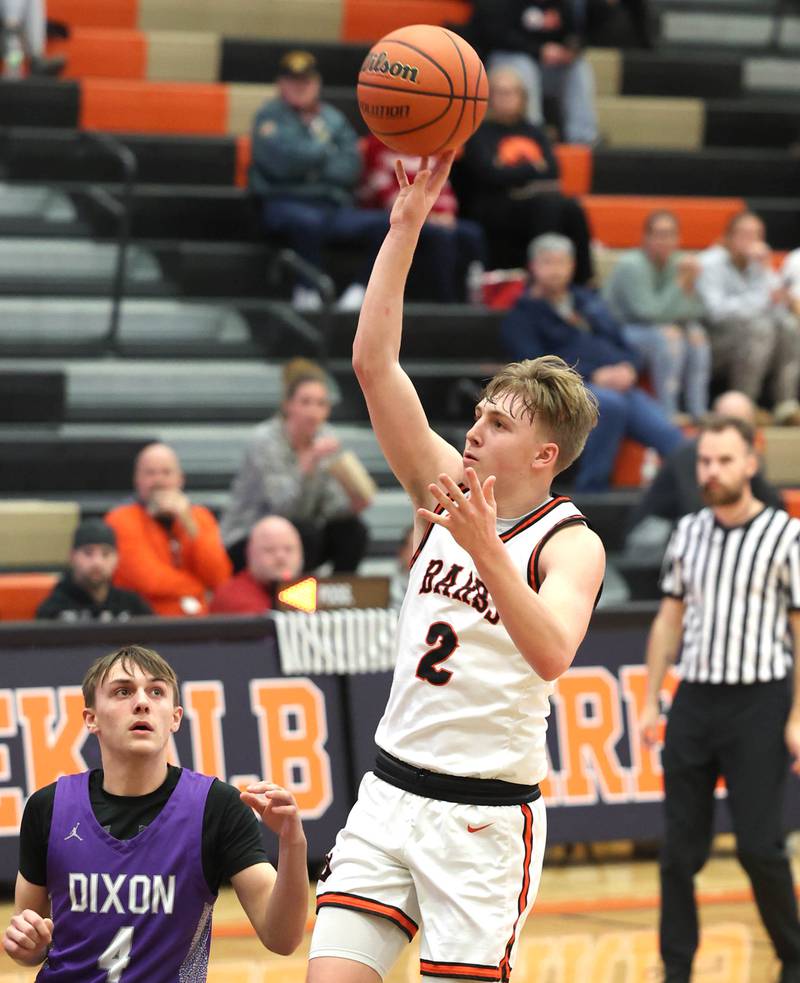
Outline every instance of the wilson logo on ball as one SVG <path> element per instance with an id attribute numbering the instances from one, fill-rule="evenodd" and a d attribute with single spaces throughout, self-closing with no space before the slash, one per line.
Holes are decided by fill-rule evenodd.
<path id="1" fill-rule="evenodd" d="M 383 75 L 388 75 L 394 78 L 401 78 L 416 84 L 420 68 L 398 61 L 391 62 L 384 50 L 380 52 L 370 52 L 361 69 L 364 72 Z"/>
<path id="2" fill-rule="evenodd" d="M 359 104 L 360 111 L 365 118 L 369 117 L 377 119 L 390 119 L 405 118 L 410 115 L 410 108 L 409 104 L 392 106 L 371 104 L 365 101 L 361 100 Z"/>

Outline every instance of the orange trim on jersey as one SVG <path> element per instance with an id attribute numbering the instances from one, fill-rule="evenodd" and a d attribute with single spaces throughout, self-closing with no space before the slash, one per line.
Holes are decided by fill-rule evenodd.
<path id="1" fill-rule="evenodd" d="M 521 519 L 519 523 L 504 533 L 500 537 L 501 541 L 505 543 L 518 534 L 528 528 L 537 521 L 552 511 L 559 505 L 571 500 L 565 496 L 558 496 L 556 497 L 527 516 Z"/>
<path id="2" fill-rule="evenodd" d="M 554 525 L 542 538 L 536 545 L 532 551 L 528 566 L 528 585 L 537 593 L 541 586 L 541 582 L 538 570 L 538 566 L 541 550 L 557 531 L 567 526 L 575 524 L 587 525 L 588 521 L 586 517 L 580 514 L 576 514 L 565 518 Z"/>
<path id="3" fill-rule="evenodd" d="M 357 895 L 338 892 L 327 892 L 318 896 L 316 904 L 317 910 L 324 907 L 336 907 L 365 912 L 389 920 L 404 932 L 411 941 L 420 927 L 398 907 Z"/>
<path id="4" fill-rule="evenodd" d="M 508 981 L 511 973 L 511 955 L 516 938 L 517 926 L 528 905 L 528 895 L 530 888 L 530 865 L 532 856 L 533 838 L 533 820 L 532 811 L 527 804 L 522 804 L 521 808 L 523 815 L 523 836 L 524 852 L 522 884 L 518 899 L 518 913 L 513 927 L 511 936 L 506 947 L 505 955 L 500 965 L 503 981 Z"/>
<path id="5" fill-rule="evenodd" d="M 501 968 L 484 965 L 463 963 L 443 963 L 426 960 L 420 960 L 420 971 L 422 975 L 436 977 L 484 981 L 501 981 Z"/>

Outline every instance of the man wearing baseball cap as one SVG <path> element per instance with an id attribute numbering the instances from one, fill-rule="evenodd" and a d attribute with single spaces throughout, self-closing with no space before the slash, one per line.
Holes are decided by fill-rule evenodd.
<path id="1" fill-rule="evenodd" d="M 152 608 L 137 594 L 114 587 L 111 582 L 118 560 L 115 531 L 101 519 L 89 519 L 81 522 L 75 532 L 68 568 L 50 594 L 37 609 L 36 618 L 40 620 L 57 620 L 73 622 L 93 620 L 102 621 L 127 620 L 133 617 L 153 614 Z"/>
<path id="2" fill-rule="evenodd" d="M 354 194 L 362 168 L 356 132 L 340 110 L 320 99 L 322 81 L 314 54 L 304 50 L 290 50 L 282 56 L 276 73 L 277 97 L 266 102 L 255 115 L 252 133 L 252 162 L 249 178 L 250 189 L 261 201 L 261 214 L 266 234 L 282 237 L 303 260 L 318 270 L 323 270 L 323 247 L 329 243 L 355 242 L 364 246 L 364 265 L 360 277 L 345 290 L 337 305 L 342 309 L 358 309 L 369 270 L 388 228 L 388 213 L 381 209 L 356 208 Z M 296 282 L 292 301 L 298 310 L 312 310 L 321 307 L 321 299 L 313 280 L 300 276 Z"/>

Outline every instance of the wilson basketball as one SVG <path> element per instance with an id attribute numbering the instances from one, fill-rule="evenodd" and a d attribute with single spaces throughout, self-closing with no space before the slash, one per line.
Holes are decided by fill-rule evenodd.
<path id="1" fill-rule="evenodd" d="M 488 83 L 485 69 L 475 50 L 458 35 L 442 27 L 430 25 L 415 25 L 395 30 L 375 44 L 367 55 L 358 77 L 357 95 L 361 114 L 370 130 L 387 146 L 400 153 L 423 156 L 439 154 L 462 145 L 481 123 L 487 107 Z"/>

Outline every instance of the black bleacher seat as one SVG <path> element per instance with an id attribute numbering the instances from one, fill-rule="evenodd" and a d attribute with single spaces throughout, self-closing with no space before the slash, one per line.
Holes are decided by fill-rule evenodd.
<path id="1" fill-rule="evenodd" d="M 14 496 L 62 493 L 68 498 L 72 493 L 115 491 L 119 489 L 130 489 L 135 456 L 154 437 L 132 440 L 78 439 L 28 433 L 18 439 L 0 438 L 0 458 L 5 466 L 0 470 L 0 493 Z"/>
<path id="2" fill-rule="evenodd" d="M 64 373 L 56 370 L 50 371 L 28 371 L 23 369 L 19 371 L 9 370 L 0 370 L 0 424 L 45 423 L 61 423 L 65 417 L 66 385 Z M 4 471 L 11 477 L 10 463 L 0 453 Z"/>

